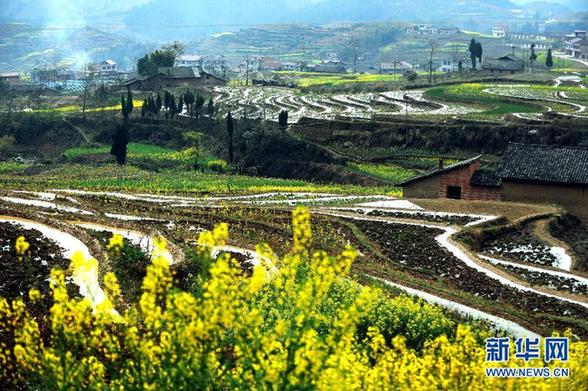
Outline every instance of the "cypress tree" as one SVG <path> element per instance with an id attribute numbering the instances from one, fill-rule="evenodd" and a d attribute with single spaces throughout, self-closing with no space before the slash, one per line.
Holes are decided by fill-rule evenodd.
<path id="1" fill-rule="evenodd" d="M 551 48 L 549 48 L 546 57 L 545 64 L 549 69 L 550 71 L 553 66 L 553 60 Z"/>

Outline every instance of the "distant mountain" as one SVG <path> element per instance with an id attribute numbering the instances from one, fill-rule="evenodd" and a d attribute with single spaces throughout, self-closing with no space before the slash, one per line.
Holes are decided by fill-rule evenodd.
<path id="1" fill-rule="evenodd" d="M 437 0 L 418 1 L 412 0 L 308 0 L 304 1 L 284 0 L 249 0 L 238 3 L 234 0 L 217 0 L 213 2 L 206 0 L 173 0 L 170 4 L 169 0 L 154 0 L 144 5 L 136 8 L 129 12 L 124 20 L 128 27 L 139 31 L 143 34 L 152 35 L 149 30 L 159 29 L 158 35 L 166 35 L 173 26 L 183 25 L 182 30 L 200 34 L 230 30 L 247 25 L 288 23 L 297 22 L 313 24 L 324 24 L 336 22 L 377 21 L 410 21 L 435 22 L 444 24 L 471 23 L 489 23 L 493 20 L 504 20 L 512 15 L 510 9 L 517 8 L 510 0 L 461 0 L 457 1 Z"/>

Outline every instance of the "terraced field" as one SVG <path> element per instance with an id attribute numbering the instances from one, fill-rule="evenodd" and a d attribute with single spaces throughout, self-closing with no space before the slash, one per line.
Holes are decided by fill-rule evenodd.
<path id="1" fill-rule="evenodd" d="M 536 265 L 513 256 L 504 260 L 476 254 L 452 238 L 455 234 L 493 220 L 497 217 L 489 214 L 452 213 L 426 210 L 411 202 L 382 195 L 341 195 L 329 193 L 280 192 L 243 195 L 202 197 L 57 189 L 40 192 L 3 189 L 0 195 L 0 244 L 0 264 L 6 266 L 13 250 L 9 244 L 20 234 L 31 237 L 32 251 L 50 254 L 50 264 L 59 264 L 77 248 L 93 255 L 98 261 L 98 269 L 94 278 L 72 279 L 71 286 L 98 305 L 103 295 L 97 275 L 114 270 L 130 296 L 136 291 L 133 275 L 140 276 L 157 237 L 162 236 L 169 242 L 168 258 L 180 284 L 188 285 L 200 266 L 191 261 L 198 233 L 220 222 L 228 222 L 231 229 L 231 242 L 216 251 L 232 253 L 244 270 L 251 272 L 252 265 L 262 262 L 272 264 L 275 260 L 263 258 L 255 248 L 258 243 L 268 243 L 278 255 L 290 249 L 290 212 L 293 205 L 304 204 L 310 206 L 313 213 L 312 227 L 315 232 L 315 247 L 330 251 L 341 250 L 348 242 L 357 247 L 361 254 L 354 267 L 357 277 L 366 281 L 376 281 L 444 306 L 465 316 L 482 319 L 516 335 L 535 333 L 543 335 L 568 328 L 584 338 L 588 337 L 588 280 L 564 262 Z M 126 251 L 134 254 L 135 264 L 125 266 L 107 255 L 104 248 L 105 238 L 115 232 L 126 238 Z M 523 235 L 519 240 L 535 246 L 545 260 L 553 251 L 553 247 L 536 245 L 536 238 Z M 46 268 L 39 268 L 39 276 L 47 272 Z M 561 259 L 571 258 L 564 250 Z M 133 266 L 134 273 L 125 272 Z"/>
<path id="2" fill-rule="evenodd" d="M 322 119 L 360 119 L 385 118 L 390 116 L 411 115 L 450 116 L 478 112 L 479 108 L 466 105 L 451 105 L 429 101 L 424 98 L 424 91 L 417 90 L 395 91 L 380 93 L 339 94 L 330 95 L 314 94 L 297 95 L 295 91 L 290 89 L 266 87 L 239 88 L 235 87 L 219 87 L 214 90 L 216 94 L 215 101 L 221 114 L 231 111 L 237 117 L 276 119 L 279 112 L 286 109 L 289 113 L 289 122 L 296 122 L 303 117 Z"/>
<path id="3" fill-rule="evenodd" d="M 555 86 L 522 84 L 513 84 L 467 83 L 448 86 L 435 87 L 427 90 L 402 90 L 383 92 L 343 94 L 309 94 L 299 95 L 296 90 L 272 87 L 252 87 L 248 88 L 228 87 L 219 87 L 215 89 L 215 101 L 221 114 L 226 114 L 229 110 L 237 117 L 276 119 L 279 112 L 286 109 L 289 113 L 289 121 L 294 123 L 303 117 L 322 119 L 380 119 L 393 118 L 401 115 L 408 116 L 439 118 L 464 116 L 473 119 L 482 119 L 501 118 L 507 114 L 513 114 L 522 119 L 536 119 L 541 117 L 543 112 L 554 112 L 566 115 L 583 117 L 587 115 L 586 110 L 588 95 L 580 79 L 570 82 L 566 80 L 556 80 Z"/>

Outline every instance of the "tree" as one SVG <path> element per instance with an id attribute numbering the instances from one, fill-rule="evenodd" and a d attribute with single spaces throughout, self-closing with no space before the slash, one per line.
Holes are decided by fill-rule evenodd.
<path id="1" fill-rule="evenodd" d="M 418 76 L 418 75 L 415 71 L 411 70 L 406 70 L 404 73 L 404 77 L 405 77 L 407 81 L 412 82 L 416 80 Z"/>
<path id="2" fill-rule="evenodd" d="M 201 115 L 202 109 L 204 105 L 205 100 L 204 100 L 203 96 L 199 95 L 197 95 L 194 105 L 195 107 L 196 116 L 197 118 Z"/>
<path id="3" fill-rule="evenodd" d="M 14 91 L 9 84 L 5 81 L 0 79 L 0 104 L 5 107 L 6 113 L 6 121 L 10 120 L 10 118 L 12 111 L 15 95 Z"/>
<path id="4" fill-rule="evenodd" d="M 287 127 L 288 121 L 288 111 L 284 110 L 281 110 L 278 116 L 278 122 L 279 126 L 283 128 Z"/>
<path id="5" fill-rule="evenodd" d="M 482 59 L 483 51 L 482 45 L 480 42 L 476 42 L 476 55 L 478 59 L 478 63 L 480 64 L 482 63 Z"/>
<path id="6" fill-rule="evenodd" d="M 127 99 L 125 100 L 124 96 L 121 96 L 121 112 L 123 116 L 124 120 L 125 128 L 128 124 L 128 121 L 129 117 L 133 110 L 133 99 L 131 91 L 130 92 L 130 88 L 127 95 Z"/>
<path id="7" fill-rule="evenodd" d="M 190 116 L 194 115 L 193 114 L 193 105 L 195 100 L 195 96 L 194 95 L 191 91 L 187 90 L 186 89 L 186 93 L 184 95 L 184 103 L 185 103 Z"/>
<path id="8" fill-rule="evenodd" d="M 549 69 L 550 71 L 553 66 L 553 60 L 551 48 L 549 48 L 547 52 L 545 63 L 545 64 Z"/>
<path id="9" fill-rule="evenodd" d="M 183 111 L 184 104 L 182 96 L 180 95 L 178 99 L 177 110 L 178 110 L 178 114 L 181 114 Z"/>
<path id="10" fill-rule="evenodd" d="M 530 48 L 531 52 L 530 56 L 529 57 L 529 61 L 531 69 L 531 72 L 533 72 L 533 65 L 537 58 L 537 54 L 535 52 L 535 44 L 532 44 Z"/>
<path id="11" fill-rule="evenodd" d="M 475 70 L 476 68 L 477 49 L 477 45 L 475 40 L 476 39 L 472 38 L 469 45 L 468 50 L 470 52 L 470 56 L 472 65 L 472 69 Z"/>
<path id="12" fill-rule="evenodd" d="M 123 165 L 126 163 L 127 147 L 129 140 L 128 127 L 124 124 L 120 125 L 120 123 L 117 128 L 112 137 L 112 145 L 110 153 L 115 156 L 118 164 Z"/>
<path id="13" fill-rule="evenodd" d="M 230 110 L 226 118 L 227 124 L 228 146 L 228 151 L 229 163 L 232 164 L 234 156 L 232 155 L 234 154 L 233 149 L 233 140 L 234 126 Z"/>
<path id="14" fill-rule="evenodd" d="M 208 102 L 207 108 L 207 112 L 208 116 L 212 118 L 214 115 L 215 111 L 214 102 L 212 98 L 213 97 L 211 97 Z"/>
<path id="15" fill-rule="evenodd" d="M 184 45 L 177 41 L 170 44 L 164 45 L 162 48 L 144 56 L 137 61 L 137 70 L 140 75 L 155 75 L 160 67 L 173 67 L 178 56 L 182 54 L 184 50 Z"/>
<path id="16" fill-rule="evenodd" d="M 160 112 L 162 108 L 162 102 L 160 94 L 158 92 L 155 102 L 155 109 L 154 114 L 159 115 Z"/>

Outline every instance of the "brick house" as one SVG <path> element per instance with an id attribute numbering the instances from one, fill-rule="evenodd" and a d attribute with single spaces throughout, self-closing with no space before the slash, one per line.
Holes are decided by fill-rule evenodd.
<path id="1" fill-rule="evenodd" d="M 501 164 L 496 172 L 502 181 L 501 192 L 503 200 L 508 201 L 555 204 L 564 207 L 571 212 L 588 221 L 588 148 L 584 147 L 558 146 L 510 143 L 505 152 Z"/>
<path id="2" fill-rule="evenodd" d="M 501 181 L 490 170 L 480 170 L 480 155 L 476 157 L 462 161 L 456 163 L 448 166 L 444 166 L 441 159 L 439 166 L 433 170 L 398 184 L 403 188 L 404 197 L 413 198 L 444 198 L 474 200 L 488 200 L 497 201 L 501 199 L 500 188 Z"/>

